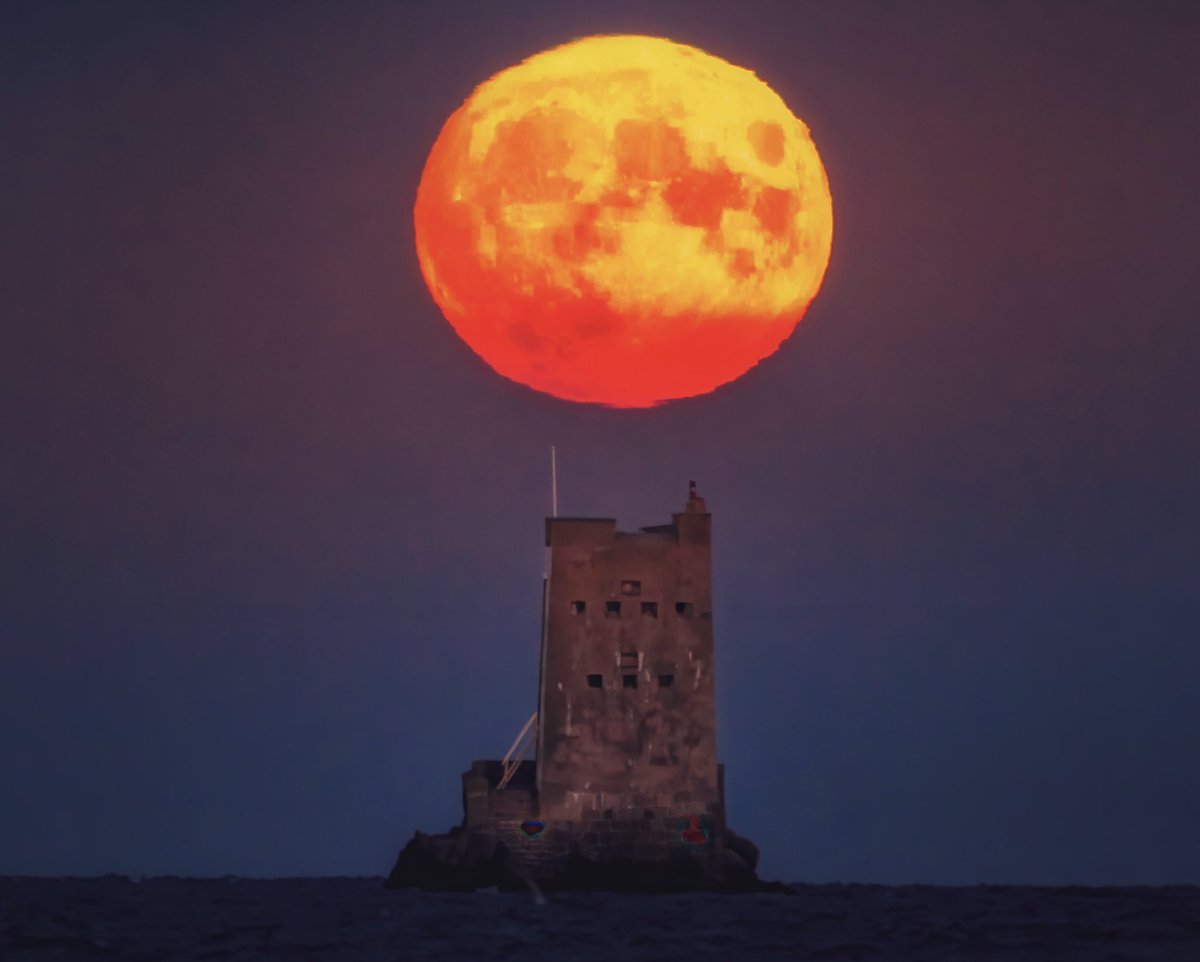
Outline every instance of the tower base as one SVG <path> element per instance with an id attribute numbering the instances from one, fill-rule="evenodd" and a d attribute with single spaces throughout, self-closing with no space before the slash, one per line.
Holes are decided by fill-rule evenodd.
<path id="1" fill-rule="evenodd" d="M 532 859 L 528 848 L 514 847 L 491 829 L 467 829 L 460 826 L 438 836 L 417 832 L 401 852 L 384 885 L 389 888 L 416 888 L 428 891 L 470 891 L 493 887 L 503 891 L 527 891 L 531 882 L 547 891 L 601 891 L 639 893 L 704 892 L 793 892 L 786 884 L 762 881 L 740 852 L 758 854 L 754 844 L 726 829 L 719 854 L 707 853 L 702 858 L 691 852 L 665 850 L 638 858 L 601 851 L 574 837 L 562 837 L 552 852 L 542 851 Z"/>
<path id="2" fill-rule="evenodd" d="M 464 776 L 464 823 L 441 835 L 428 835 L 418 831 L 400 853 L 385 885 L 389 887 L 461 892 L 490 887 L 524 891 L 532 883 L 549 891 L 590 890 L 633 892 L 740 892 L 787 891 L 786 885 L 762 882 L 757 876 L 758 848 L 725 826 L 722 806 L 713 803 L 700 811 L 673 811 L 659 807 L 583 809 L 570 818 L 539 814 L 533 783 L 533 763 L 526 763 L 502 792 L 497 789 L 499 762 L 476 762 Z"/>

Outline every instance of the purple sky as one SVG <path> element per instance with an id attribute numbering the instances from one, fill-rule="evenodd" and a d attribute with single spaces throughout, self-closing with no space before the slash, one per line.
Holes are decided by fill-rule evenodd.
<path id="1" fill-rule="evenodd" d="M 764 875 L 803 881 L 1200 883 L 1200 506 L 1197 258 L 1200 16 L 1184 3 L 563 3 L 6 4 L 0 19 L 1 294 L 0 409 L 0 873 L 383 874 L 412 830 L 442 831 L 461 818 L 459 775 L 473 758 L 498 757 L 535 706 L 543 517 L 548 510 L 548 446 L 558 444 L 562 512 L 617 517 L 624 528 L 669 521 L 694 477 L 714 514 L 718 729 L 732 826 L 762 846 Z M 410 211 L 423 161 L 443 121 L 486 76 L 550 45 L 602 31 L 667 35 L 756 70 L 810 126 L 829 173 L 835 206 L 834 252 L 824 287 L 792 339 L 745 377 L 713 394 L 647 411 L 613 411 L 561 402 L 502 380 L 458 341 L 423 287 L 414 254 Z"/>

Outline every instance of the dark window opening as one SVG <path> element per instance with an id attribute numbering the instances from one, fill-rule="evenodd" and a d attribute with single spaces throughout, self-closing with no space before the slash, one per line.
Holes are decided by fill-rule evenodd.
<path id="1" fill-rule="evenodd" d="M 620 588 L 621 594 L 625 596 L 637 596 L 641 594 L 641 584 L 640 580 L 622 580 Z"/>
<path id="2" fill-rule="evenodd" d="M 658 618 L 658 607 L 657 602 L 641 602 L 641 612 L 643 616 L 647 618 Z"/>
<path id="3" fill-rule="evenodd" d="M 603 680 L 601 674 L 587 674 L 587 681 L 588 687 L 599 689 L 603 687 Z"/>
<path id="4" fill-rule="evenodd" d="M 628 674 L 622 676 L 623 687 L 629 689 L 637 689 L 637 674 Z"/>
<path id="5" fill-rule="evenodd" d="M 618 601 L 606 601 L 606 617 L 615 618 L 620 617 L 621 607 L 621 603 Z"/>
<path id="6" fill-rule="evenodd" d="M 576 600 L 571 603 L 571 613 L 574 615 L 583 615 L 586 611 L 586 602 L 582 600 Z"/>
<path id="7" fill-rule="evenodd" d="M 622 651 L 620 657 L 620 666 L 623 671 L 636 673 L 639 667 L 639 657 L 637 651 Z"/>
<path id="8" fill-rule="evenodd" d="M 694 608 L 694 604 L 690 602 L 676 602 L 675 607 L 676 613 L 681 616 L 689 618 L 693 616 Z"/>
<path id="9" fill-rule="evenodd" d="M 659 686 L 664 688 L 673 686 L 673 674 L 660 674 L 658 677 Z"/>

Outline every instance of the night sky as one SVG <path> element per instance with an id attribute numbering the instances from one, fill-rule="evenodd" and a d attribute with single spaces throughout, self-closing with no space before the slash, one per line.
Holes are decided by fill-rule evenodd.
<path id="1" fill-rule="evenodd" d="M 6 4 L 0 25 L 0 295 L 0 874 L 384 874 L 413 830 L 442 831 L 461 820 L 460 774 L 473 758 L 499 758 L 535 706 L 544 519 L 550 508 L 549 445 L 558 445 L 561 513 L 616 517 L 623 529 L 669 521 L 694 478 L 713 513 L 718 742 L 732 827 L 763 847 L 761 875 L 808 882 L 1200 883 L 1200 411 L 1197 264 L 1200 15 L 1185 3 L 568 3 Z M 500 378 L 459 340 L 429 297 L 415 261 L 411 210 L 423 162 L 444 120 L 487 76 L 540 50 L 587 34 L 665 35 L 755 70 L 811 128 L 831 181 L 835 219 L 832 261 L 821 293 L 781 351 L 716 393 L 647 410 L 613 410 L 559 401 Z"/>

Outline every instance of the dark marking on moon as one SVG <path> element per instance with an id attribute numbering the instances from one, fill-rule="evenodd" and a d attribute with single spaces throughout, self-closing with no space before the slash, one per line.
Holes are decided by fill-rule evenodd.
<path id="1" fill-rule="evenodd" d="M 516 322 L 509 326 L 507 333 L 514 344 L 530 354 L 541 354 L 545 352 L 549 345 L 548 339 L 536 333 L 532 327 L 526 322 Z"/>
<path id="2" fill-rule="evenodd" d="M 481 186 L 483 204 L 558 201 L 572 200 L 579 192 L 583 184 L 564 175 L 563 169 L 576 153 L 579 145 L 588 141 L 596 142 L 597 150 L 578 150 L 583 157 L 600 157 L 599 146 L 603 136 L 598 126 L 575 112 L 562 108 L 538 107 L 516 119 L 498 123 L 481 169 L 493 175 Z"/>
<path id="3" fill-rule="evenodd" d="M 742 178 L 730 170 L 721 160 L 713 169 L 687 169 L 674 178 L 663 192 L 663 197 L 677 223 L 715 230 L 719 228 L 723 211 L 730 207 L 741 207 L 745 202 L 745 193 Z"/>
<path id="4" fill-rule="evenodd" d="M 761 162 L 773 166 L 778 165 L 784 158 L 784 130 L 776 123 L 759 121 L 755 121 L 748 128 L 747 135 L 750 143 L 756 155 Z"/>
<path id="5" fill-rule="evenodd" d="M 791 231 L 794 216 L 798 209 L 798 201 L 792 192 L 769 186 L 764 186 L 754 205 L 754 213 L 763 229 L 777 238 L 784 236 Z"/>
<path id="6" fill-rule="evenodd" d="M 753 275 L 756 269 L 755 257 L 753 251 L 746 249 L 737 249 L 732 252 L 731 258 L 728 264 L 731 273 L 735 276 L 741 278 L 746 278 Z"/>
<path id="7" fill-rule="evenodd" d="M 623 119 L 616 124 L 614 150 L 618 178 L 624 182 L 657 182 L 670 179 L 687 166 L 688 160 L 684 136 L 680 130 L 660 120 Z"/>

